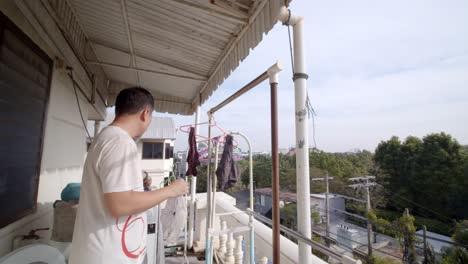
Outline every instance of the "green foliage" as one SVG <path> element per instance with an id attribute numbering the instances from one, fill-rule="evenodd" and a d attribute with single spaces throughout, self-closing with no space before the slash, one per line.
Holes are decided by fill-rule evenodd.
<path id="1" fill-rule="evenodd" d="M 418 216 L 413 215 L 415 219 L 415 225 L 417 230 L 422 229 L 423 226 L 426 226 L 428 230 L 444 235 L 449 236 L 452 234 L 452 222 L 443 222 L 433 218 L 429 218 Z M 391 210 L 379 209 L 381 208 L 375 210 L 378 217 L 380 217 L 389 221 L 394 221 L 401 216 L 401 212 Z"/>
<path id="2" fill-rule="evenodd" d="M 196 186 L 198 194 L 199 193 L 206 192 L 207 188 L 207 168 L 206 163 L 202 163 L 201 165 L 197 167 L 197 181 Z"/>
<path id="3" fill-rule="evenodd" d="M 460 218 L 468 217 L 468 207 L 464 206 L 464 201 L 468 200 L 468 192 L 464 191 L 468 188 L 468 158 L 457 141 L 445 133 L 438 133 L 425 136 L 422 140 L 411 136 L 402 141 L 397 137 L 393 137 L 389 140 L 381 142 L 376 149 L 374 157 L 380 182 L 388 189 L 398 197 L 402 197 L 406 199 L 397 199 L 392 195 L 387 197 L 401 208 L 411 208 L 418 213 L 436 217 L 442 220 L 440 214 L 447 215 L 451 217 Z M 414 204 L 427 204 L 427 201 L 431 201 L 431 211 L 441 212 L 438 214 L 432 213 Z"/>
<path id="4" fill-rule="evenodd" d="M 378 217 L 377 216 L 374 212 L 370 211 L 372 212 L 368 213 L 368 216 L 371 222 L 376 223 L 372 226 L 374 226 L 376 231 L 380 233 L 388 235 L 393 237 L 394 236 L 398 235 L 397 234 L 394 230 L 394 224 L 393 224 L 389 221 L 385 219 Z"/>
<path id="5" fill-rule="evenodd" d="M 287 227 L 295 230 L 297 227 L 297 220 L 296 222 L 297 216 L 297 205 L 294 203 L 289 203 L 291 204 L 287 204 L 282 208 L 280 210 L 281 220 L 282 218 L 284 222 L 283 224 Z"/>
<path id="6" fill-rule="evenodd" d="M 443 247 L 442 250 L 442 255 L 443 261 L 442 259 L 442 264 L 464 264 L 468 263 L 468 250 L 464 248 L 459 247 L 451 248 Z"/>
<path id="7" fill-rule="evenodd" d="M 456 223 L 455 228 L 454 235 L 453 233 L 452 239 L 457 242 L 461 244 L 468 245 L 468 220 L 463 220 L 463 221 Z"/>
<path id="8" fill-rule="evenodd" d="M 438 263 L 434 250 L 434 248 L 429 244 L 428 243 L 425 250 L 427 251 L 423 254 L 425 254 L 422 264 L 438 264 L 439 262 Z"/>
<path id="9" fill-rule="evenodd" d="M 312 247 L 312 254 L 313 254 L 318 257 L 325 261 L 328 261 L 328 256 L 325 254 L 317 250 Z M 319 236 L 315 234 L 312 234 L 312 240 L 323 244 L 322 238 Z"/>
<path id="10" fill-rule="evenodd" d="M 373 255 L 369 257 L 369 261 L 368 259 L 365 263 L 370 264 L 398 264 L 399 262 L 395 260 L 388 257 L 381 257 Z"/>
<path id="11" fill-rule="evenodd" d="M 316 211 L 312 211 L 311 213 L 311 217 L 313 221 L 314 224 L 319 224 L 320 220 L 320 213 Z"/>
<path id="12" fill-rule="evenodd" d="M 468 153 L 468 145 L 463 145 L 462 148 L 462 152 L 467 153 Z"/>

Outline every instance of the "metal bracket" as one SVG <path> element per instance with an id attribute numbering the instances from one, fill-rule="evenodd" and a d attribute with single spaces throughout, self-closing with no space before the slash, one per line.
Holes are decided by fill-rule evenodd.
<path id="1" fill-rule="evenodd" d="M 303 78 L 307 80 L 309 76 L 305 73 L 294 73 L 293 77 L 293 81 L 297 80 L 295 79 Z"/>

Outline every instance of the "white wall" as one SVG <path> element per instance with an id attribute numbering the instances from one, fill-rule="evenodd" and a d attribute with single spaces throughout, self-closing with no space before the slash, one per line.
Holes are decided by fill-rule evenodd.
<path id="1" fill-rule="evenodd" d="M 81 181 L 82 167 L 86 151 L 85 132 L 79 114 L 71 81 L 66 74 L 54 71 L 51 84 L 51 88 L 46 125 L 38 193 L 38 207 L 37 212 L 23 218 L 18 221 L 0 229 L 0 256 L 4 255 L 10 251 L 13 238 L 18 235 L 22 235 L 35 228 L 52 227 L 52 204 L 55 200 L 60 199 L 60 193 L 67 183 Z M 52 58 L 56 57 L 39 35 L 27 21 L 12 0 L 1 0 L 0 5 L 0 10 L 6 15 Z M 89 105 L 82 96 L 80 102 L 85 121 L 87 118 Z M 50 237 L 50 232 L 43 232 L 39 234 L 46 238 Z"/>

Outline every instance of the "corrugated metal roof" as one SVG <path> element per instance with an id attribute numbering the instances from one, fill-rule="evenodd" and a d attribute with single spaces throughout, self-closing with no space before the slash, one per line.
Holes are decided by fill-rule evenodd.
<path id="1" fill-rule="evenodd" d="M 108 103 L 112 105 L 116 95 L 120 89 L 130 85 L 139 85 L 153 92 L 156 96 L 155 111 L 183 114 L 192 114 L 196 106 L 204 102 L 263 38 L 263 34 L 269 31 L 276 22 L 275 17 L 285 0 L 108 0 L 70 0 L 66 1 L 48 0 L 55 11 L 69 14 L 58 17 L 63 20 L 76 22 L 80 26 L 70 26 L 67 31 L 77 31 L 76 36 L 86 37 L 96 56 L 86 57 L 89 65 L 100 65 L 111 81 L 107 87 L 109 94 Z"/>
<path id="2" fill-rule="evenodd" d="M 153 117 L 152 121 L 146 132 L 142 135 L 141 139 L 169 139 L 176 140 L 176 130 L 174 122 L 172 118 L 166 117 Z M 114 119 L 116 117 L 112 114 L 108 114 L 105 121 L 100 124 L 101 129 L 108 126 Z M 94 122 L 88 122 L 87 127 L 89 133 L 92 137 L 94 134 Z"/>
<path id="3" fill-rule="evenodd" d="M 164 117 L 153 117 L 153 119 L 150 125 L 147 130 L 142 137 L 142 139 L 171 139 L 175 140 L 176 136 L 176 130 L 173 119 L 172 118 Z"/>

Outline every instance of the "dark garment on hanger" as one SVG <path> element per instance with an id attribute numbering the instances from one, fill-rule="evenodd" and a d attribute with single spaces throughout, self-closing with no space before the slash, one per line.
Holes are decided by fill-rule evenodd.
<path id="1" fill-rule="evenodd" d="M 231 135 L 227 135 L 226 138 L 223 153 L 220 162 L 216 171 L 217 178 L 219 187 L 221 191 L 233 187 L 240 178 L 240 172 L 238 167 L 234 159 L 233 152 L 233 138 Z"/>
<path id="2" fill-rule="evenodd" d="M 188 168 L 186 174 L 186 176 L 193 175 L 193 176 L 197 176 L 197 171 L 196 167 L 201 164 L 200 163 L 199 158 L 199 153 L 198 153 L 194 127 L 190 127 L 189 138 L 189 151 L 187 156 L 187 160 Z"/>

